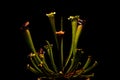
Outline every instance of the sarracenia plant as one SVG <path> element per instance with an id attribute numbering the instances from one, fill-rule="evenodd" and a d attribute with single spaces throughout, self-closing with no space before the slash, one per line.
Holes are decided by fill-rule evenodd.
<path id="1" fill-rule="evenodd" d="M 86 58 L 86 62 L 82 63 L 80 60 L 81 57 L 84 52 L 82 49 L 78 49 L 77 47 L 79 39 L 80 36 L 84 25 L 83 26 L 84 21 L 80 19 L 78 15 L 74 16 L 70 16 L 68 19 L 71 23 L 72 34 L 71 45 L 70 49 L 68 53 L 68 56 L 65 60 L 64 57 L 64 51 L 63 47 L 64 47 L 63 43 L 64 37 L 63 39 L 63 35 L 65 35 L 65 32 L 63 30 L 63 17 L 61 17 L 61 30 L 57 31 L 56 32 L 55 19 L 55 12 L 50 12 L 52 13 L 46 14 L 50 22 L 52 30 L 54 35 L 55 43 L 54 45 L 49 42 L 51 41 L 46 40 L 46 44 L 48 45 L 44 45 L 42 48 L 41 47 L 39 52 L 37 51 L 36 50 L 34 45 L 32 39 L 30 32 L 29 28 L 28 30 L 29 21 L 25 22 L 25 23 L 22 27 L 26 41 L 31 51 L 31 53 L 29 55 L 30 62 L 27 66 L 27 70 L 28 69 L 34 73 L 40 78 L 37 79 L 44 79 L 42 78 L 50 79 L 54 79 L 52 80 L 59 79 L 70 79 L 68 80 L 75 78 L 82 78 L 89 79 L 94 76 L 94 73 L 87 73 L 89 72 L 96 66 L 97 62 L 98 61 L 94 61 L 91 66 L 91 56 L 88 56 L 87 60 Z M 55 60 L 57 60 L 54 55 L 56 53 L 60 55 L 59 57 L 60 57 L 58 61 L 59 65 L 58 66 L 55 62 Z M 60 38 L 57 37 L 60 36 Z M 55 49 L 57 50 L 54 50 Z M 60 61 L 60 64 L 59 62 Z"/>

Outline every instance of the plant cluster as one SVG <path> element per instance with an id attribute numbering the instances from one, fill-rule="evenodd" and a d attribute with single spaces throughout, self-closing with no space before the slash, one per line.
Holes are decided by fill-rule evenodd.
<path id="1" fill-rule="evenodd" d="M 84 78 L 89 79 L 94 76 L 94 73 L 87 73 L 89 72 L 97 65 L 97 61 L 93 61 L 95 62 L 91 64 L 91 60 L 92 60 L 91 56 L 88 56 L 85 63 L 83 63 L 79 60 L 81 60 L 81 57 L 84 52 L 82 49 L 77 48 L 78 43 L 79 39 L 80 36 L 84 25 L 84 20 L 80 19 L 79 15 L 71 16 L 67 19 L 70 20 L 71 24 L 72 33 L 71 35 L 72 37 L 71 42 L 70 46 L 71 45 L 70 49 L 68 53 L 69 54 L 65 60 L 64 57 L 64 46 L 63 42 L 65 37 L 64 38 L 65 33 L 63 29 L 63 17 L 61 17 L 61 29 L 58 31 L 56 31 L 55 20 L 55 12 L 50 12 L 52 13 L 46 14 L 50 22 L 53 33 L 54 34 L 55 44 L 50 43 L 50 41 L 46 40 L 46 46 L 45 44 L 42 48 L 41 47 L 39 52 L 37 51 L 36 50 L 34 45 L 32 39 L 30 32 L 29 28 L 28 30 L 29 21 L 25 22 L 25 23 L 22 27 L 22 28 L 24 32 L 26 41 L 28 45 L 31 50 L 31 53 L 29 55 L 30 62 L 31 63 L 27 64 L 27 69 L 28 69 L 37 75 L 38 75 L 39 79 L 43 79 L 44 78 L 48 79 L 52 79 L 54 80 L 59 78 L 60 79 L 65 79 L 80 78 Z M 59 59 L 61 60 L 58 60 L 59 64 L 59 67 L 55 62 L 56 58 L 55 58 L 54 54 L 59 54 Z"/>

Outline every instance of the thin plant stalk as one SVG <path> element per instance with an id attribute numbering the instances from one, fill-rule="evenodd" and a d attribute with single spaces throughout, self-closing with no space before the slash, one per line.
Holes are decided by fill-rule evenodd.
<path id="1" fill-rule="evenodd" d="M 60 50 L 61 54 L 61 68 L 64 68 L 63 67 L 63 37 L 61 37 L 61 50 L 60 48 L 61 52 Z M 61 17 L 61 31 L 63 31 L 63 17 Z M 64 69 L 62 69 L 62 70 L 63 70 Z"/>
<path id="2" fill-rule="evenodd" d="M 73 45 L 73 59 L 72 57 L 73 61 L 72 61 L 70 66 L 66 73 L 68 73 L 74 65 L 75 58 L 76 54 L 76 50 L 79 37 L 82 29 L 82 25 L 78 25 L 75 35 L 75 37 Z"/>
<path id="3" fill-rule="evenodd" d="M 98 63 L 99 62 L 95 61 L 94 64 L 86 69 L 85 69 L 84 73 L 88 72 L 94 68 Z"/>
<path id="4" fill-rule="evenodd" d="M 77 26 L 77 20 L 74 16 L 70 16 L 69 20 L 70 18 L 71 20 L 72 32 L 72 39 L 71 46 L 70 50 L 69 55 L 66 62 L 64 67 L 66 67 L 68 63 L 69 62 L 72 55 L 74 43 L 75 38 L 75 34 Z"/>
<path id="5" fill-rule="evenodd" d="M 30 58 L 31 61 L 36 70 L 40 72 L 38 73 L 44 73 L 40 70 L 42 69 L 39 69 L 38 64 L 37 66 L 32 58 Z"/>
<path id="6" fill-rule="evenodd" d="M 74 45 L 73 52 L 73 56 L 75 59 L 76 53 L 77 49 L 76 51 L 78 42 L 82 29 L 83 25 L 81 24 L 82 25 L 78 25 L 75 36 Z"/>
<path id="7" fill-rule="evenodd" d="M 91 56 L 88 56 L 88 58 L 84 66 L 83 65 L 83 69 L 86 69 L 89 65 L 91 61 Z"/>
<path id="8" fill-rule="evenodd" d="M 57 72 L 57 68 L 55 64 L 53 55 L 52 48 L 49 42 L 49 41 L 46 40 L 46 41 L 48 45 L 48 47 L 50 51 L 50 59 L 53 67 L 55 71 L 56 72 Z"/>
<path id="9" fill-rule="evenodd" d="M 51 13 L 45 15 L 48 16 L 52 29 L 54 36 L 57 48 L 59 51 L 59 46 L 56 34 L 54 33 L 56 33 L 55 20 L 55 15 L 56 13 L 55 12 L 51 12 Z"/>
<path id="10" fill-rule="evenodd" d="M 32 39 L 31 34 L 28 28 L 25 27 L 27 27 L 27 25 L 22 27 L 25 28 L 26 28 L 25 31 L 24 32 L 25 38 L 28 45 L 33 53 L 35 53 L 36 56 L 34 58 L 38 65 L 40 61 L 41 63 L 41 61 L 37 53 L 36 52 Z M 28 23 L 27 21 L 26 23 Z"/>
<path id="11" fill-rule="evenodd" d="M 45 57 L 43 57 L 42 62 L 43 62 L 43 66 L 48 72 L 53 73 L 54 73 L 48 66 L 46 62 Z"/>
<path id="12" fill-rule="evenodd" d="M 28 69 L 32 72 L 36 74 L 39 74 L 38 70 L 37 70 L 28 64 L 27 66 L 27 70 Z"/>

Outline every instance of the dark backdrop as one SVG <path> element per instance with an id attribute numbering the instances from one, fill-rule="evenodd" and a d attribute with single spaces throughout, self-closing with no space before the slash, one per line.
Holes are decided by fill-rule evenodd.
<path id="1" fill-rule="evenodd" d="M 80 47 L 84 48 L 87 54 L 91 54 L 96 60 L 98 60 L 99 65 L 97 67 L 95 71 L 96 76 L 95 76 L 94 80 L 102 80 L 110 78 L 115 78 L 117 77 L 113 75 L 118 75 L 115 73 L 118 69 L 117 67 L 119 62 L 117 62 L 118 57 L 116 56 L 120 53 L 118 51 L 117 53 L 118 47 L 116 46 L 118 43 L 116 26 L 117 20 L 116 21 L 117 9 L 117 5 L 113 6 L 114 2 L 107 2 L 109 3 L 102 1 L 81 1 L 76 0 L 72 1 L 62 1 L 64 0 L 58 1 L 54 1 L 40 0 L 42 1 L 34 0 L 35 1 L 29 0 L 24 1 L 22 0 L 18 0 L 16 1 L 10 2 L 7 2 L 11 4 L 6 4 L 5 3 L 6 7 L 2 6 L 4 7 L 3 12 L 6 12 L 1 16 L 3 17 L 2 21 L 4 21 L 4 29 L 1 29 L 2 33 L 6 33 L 3 35 L 3 43 L 5 40 L 5 43 L 3 47 L 5 47 L 4 53 L 5 52 L 4 56 L 5 56 L 3 65 L 5 65 L 5 72 L 3 72 L 6 76 L 11 75 L 10 78 L 17 80 L 34 80 L 35 75 L 27 71 L 26 70 L 27 57 L 29 50 L 26 44 L 23 36 L 20 30 L 20 28 L 25 21 L 29 20 L 30 22 L 30 30 L 37 50 L 38 49 L 43 45 L 41 45 L 44 41 L 44 39 L 52 39 L 50 36 L 50 28 L 48 20 L 45 15 L 45 14 L 50 12 L 52 11 L 56 11 L 57 16 L 60 17 L 61 15 L 66 17 L 67 18 L 72 15 L 80 15 L 81 18 L 86 20 L 86 25 L 83 29 L 83 31 L 79 43 Z M 70 32 L 70 29 L 64 28 L 68 31 L 65 32 Z M 9 77 L 4 77 L 5 79 Z M 69 37 L 68 40 L 66 41 L 69 41 Z"/>

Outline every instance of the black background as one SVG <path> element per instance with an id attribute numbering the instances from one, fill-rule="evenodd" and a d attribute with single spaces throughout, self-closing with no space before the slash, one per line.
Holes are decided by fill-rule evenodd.
<path id="1" fill-rule="evenodd" d="M 55 11 L 58 16 L 64 16 L 67 18 L 71 15 L 76 15 L 76 14 L 81 16 L 81 18 L 86 20 L 86 25 L 83 29 L 83 32 L 80 39 L 81 42 L 79 43 L 80 47 L 84 48 L 87 54 L 90 54 L 98 61 L 99 65 L 97 66 L 94 80 L 98 80 L 109 79 L 114 78 L 115 79 L 117 75 L 116 71 L 118 71 L 118 66 L 119 62 L 118 61 L 119 57 L 118 56 L 119 52 L 117 52 L 119 46 L 117 46 L 118 44 L 118 37 L 117 27 L 118 27 L 116 18 L 118 18 L 117 13 L 118 15 L 118 9 L 117 4 L 114 4 L 114 2 L 94 1 L 80 1 L 76 0 L 72 1 L 62 1 L 64 0 L 58 1 L 50 1 L 42 0 L 44 1 L 33 0 L 35 1 L 29 0 L 24 1 L 20 0 L 19 0 L 11 2 L 10 1 L 6 2 L 4 2 L 5 4 L 2 9 L 3 14 L 1 15 L 2 19 L 0 19 L 4 22 L 1 31 L 2 37 L 4 44 L 5 45 L 1 46 L 6 48 L 3 51 L 4 54 L 1 61 L 5 61 L 3 62 L 2 62 L 4 69 L 2 74 L 6 74 L 5 75 L 4 79 L 9 78 L 13 80 L 34 80 L 34 74 L 32 74 L 27 71 L 26 70 L 26 66 L 27 60 L 26 60 L 29 50 L 25 43 L 24 38 L 21 31 L 20 32 L 20 28 L 25 21 L 29 20 L 30 22 L 30 28 L 36 48 L 39 49 L 39 48 L 44 41 L 44 39 L 48 39 L 48 37 L 51 41 L 50 33 L 49 35 L 50 31 L 48 20 L 45 15 L 47 13 L 52 12 L 50 11 Z"/>

